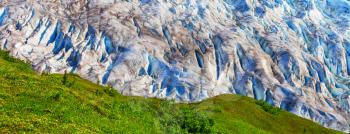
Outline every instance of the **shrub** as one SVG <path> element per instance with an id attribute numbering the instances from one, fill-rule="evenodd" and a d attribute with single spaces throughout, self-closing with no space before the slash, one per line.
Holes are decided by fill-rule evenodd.
<path id="1" fill-rule="evenodd" d="M 67 81 L 68 77 L 67 71 L 64 71 L 63 80 L 62 81 L 63 85 L 66 85 L 68 80 Z"/>
<path id="2" fill-rule="evenodd" d="M 162 128 L 165 133 L 215 133 L 214 127 L 213 127 L 215 123 L 213 119 L 212 119 L 204 112 L 198 110 L 194 107 L 190 106 L 184 106 L 176 107 L 175 102 L 166 100 L 160 102 L 157 112 Z"/>
<path id="3" fill-rule="evenodd" d="M 264 101 L 265 100 L 258 100 L 260 101 L 256 101 L 256 104 L 260 106 L 261 106 L 264 111 L 269 113 L 275 115 L 279 114 L 281 111 L 281 109 L 276 107 L 272 106 Z"/>
<path id="4" fill-rule="evenodd" d="M 193 108 L 185 108 L 180 111 L 178 116 L 177 117 L 178 124 L 179 124 L 182 129 L 190 133 L 213 133 L 213 130 L 214 120 L 208 117 L 205 113 L 197 111 L 198 110 L 193 110 Z"/>
<path id="5" fill-rule="evenodd" d="M 104 90 L 103 91 L 110 96 L 113 97 L 119 94 L 118 93 L 114 88 L 113 90 L 112 86 L 108 85 L 108 87 L 104 88 Z"/>
<path id="6" fill-rule="evenodd" d="M 11 56 L 10 55 L 8 51 L 0 51 L 0 57 L 5 60 L 11 62 L 21 62 L 21 60 L 14 58 Z"/>

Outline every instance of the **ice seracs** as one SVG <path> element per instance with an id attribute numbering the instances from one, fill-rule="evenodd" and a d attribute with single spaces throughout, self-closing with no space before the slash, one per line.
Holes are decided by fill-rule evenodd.
<path id="1" fill-rule="evenodd" d="M 112 86 L 124 95 L 132 95 L 174 99 L 178 101 L 194 102 L 221 94 L 232 93 L 265 100 L 270 104 L 277 106 L 303 117 L 313 120 L 327 127 L 347 132 L 349 131 L 350 60 L 350 2 L 346 0 L 308 0 L 304 1 L 290 0 L 285 1 L 279 0 L 215 0 L 211 1 L 199 0 L 174 1 L 144 0 L 140 1 L 134 0 L 127 1 L 119 0 L 102 1 L 94 0 L 86 1 L 82 0 L 66 1 L 24 1 L 8 0 L 0 3 L 0 48 L 10 51 L 12 55 L 31 62 L 37 72 L 62 73 L 67 70 L 94 82 Z"/>

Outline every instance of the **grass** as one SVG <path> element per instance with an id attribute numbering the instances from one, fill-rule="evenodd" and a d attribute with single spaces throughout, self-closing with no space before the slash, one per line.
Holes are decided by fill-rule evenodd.
<path id="1" fill-rule="evenodd" d="M 9 56 L 7 52 L 0 51 L 0 133 L 108 133 L 189 133 L 193 132 L 212 133 L 276 133 L 280 134 L 287 133 L 341 133 L 336 131 L 324 128 L 317 124 L 284 111 L 270 106 L 263 102 L 254 100 L 250 98 L 236 95 L 223 95 L 208 99 L 198 103 L 188 104 L 176 104 L 171 101 L 161 100 L 152 98 L 134 97 L 129 97 L 123 96 L 111 88 L 97 85 L 72 74 L 66 76 L 57 74 L 47 75 L 39 75 L 32 70 L 30 65 Z"/>

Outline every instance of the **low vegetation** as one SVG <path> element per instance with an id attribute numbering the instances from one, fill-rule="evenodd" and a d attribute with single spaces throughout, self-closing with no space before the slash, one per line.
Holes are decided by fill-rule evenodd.
<path id="1" fill-rule="evenodd" d="M 276 107 L 274 107 L 268 104 L 268 103 L 263 100 L 259 100 L 255 102 L 257 103 L 256 104 L 260 106 L 261 106 L 261 107 L 264 111 L 272 114 L 275 115 L 279 114 L 281 111 L 281 109 Z"/>
<path id="2" fill-rule="evenodd" d="M 109 87 L 103 87 L 80 78 L 75 75 L 67 73 L 63 75 L 56 74 L 48 75 L 39 75 L 32 70 L 30 65 L 9 56 L 6 52 L 0 51 L 0 133 L 19 133 L 23 132 L 32 133 L 142 133 L 339 133 L 339 132 L 324 128 L 308 120 L 301 118 L 279 109 L 271 106 L 262 101 L 256 101 L 247 97 L 232 95 L 222 95 L 198 103 L 188 104 L 180 104 L 169 101 L 150 98 L 136 97 L 128 97 L 120 95 L 117 91 Z"/>

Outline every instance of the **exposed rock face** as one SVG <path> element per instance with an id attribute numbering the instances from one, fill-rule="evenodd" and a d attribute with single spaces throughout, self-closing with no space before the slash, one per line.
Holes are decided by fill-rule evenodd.
<path id="1" fill-rule="evenodd" d="M 87 79 L 105 85 L 110 85 L 125 95 L 131 95 L 175 99 L 179 101 L 199 101 L 203 99 L 226 93 L 238 94 L 264 100 L 271 104 L 282 108 L 303 117 L 313 120 L 327 127 L 343 131 L 349 131 L 350 112 L 349 108 L 350 98 L 350 2 L 346 0 L 229 0 L 171 0 L 167 1 L 155 0 L 73 0 L 65 1 L 3 0 L 0 4 L 0 48 L 11 51 L 12 55 L 31 62 L 34 69 L 40 72 L 57 73 L 62 73 L 66 70 L 73 72 Z"/>

